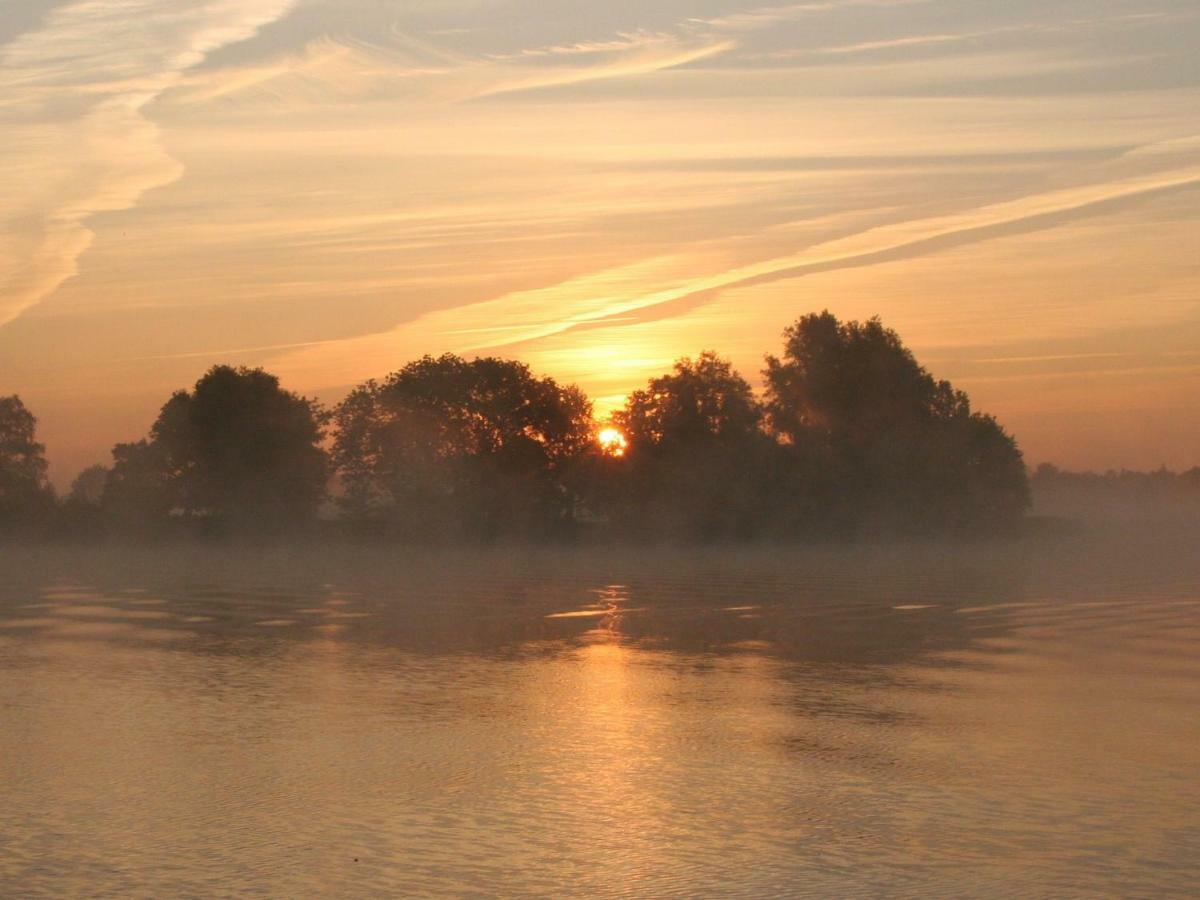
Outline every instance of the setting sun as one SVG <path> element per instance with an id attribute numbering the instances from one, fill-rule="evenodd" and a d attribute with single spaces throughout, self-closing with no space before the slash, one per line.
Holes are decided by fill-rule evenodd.
<path id="1" fill-rule="evenodd" d="M 603 453 L 613 457 L 624 457 L 629 441 L 621 431 L 613 427 L 605 427 L 597 434 L 597 439 Z"/>

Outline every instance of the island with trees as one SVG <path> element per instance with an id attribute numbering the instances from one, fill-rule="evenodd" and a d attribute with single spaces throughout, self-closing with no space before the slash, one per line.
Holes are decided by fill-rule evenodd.
<path id="1" fill-rule="evenodd" d="M 332 409 L 287 390 L 266 370 L 218 365 L 166 401 L 146 436 L 113 447 L 111 464 L 82 471 L 65 497 L 57 499 L 47 480 L 44 449 L 36 440 L 34 417 L 16 396 L 0 399 L 0 535 L 11 537 L 152 540 L 173 536 L 272 536 L 335 533 L 384 541 L 425 542 L 614 538 L 698 541 L 1006 533 L 1019 528 L 1031 503 L 1029 479 L 1018 444 L 992 416 L 973 410 L 966 394 L 925 371 L 895 333 L 877 320 L 844 322 L 827 312 L 804 315 L 785 331 L 781 353 L 766 357 L 761 394 L 715 352 L 684 359 L 631 395 L 608 421 L 596 422 L 590 400 L 577 388 L 531 372 L 523 362 L 494 358 L 425 357 L 355 388 Z"/>

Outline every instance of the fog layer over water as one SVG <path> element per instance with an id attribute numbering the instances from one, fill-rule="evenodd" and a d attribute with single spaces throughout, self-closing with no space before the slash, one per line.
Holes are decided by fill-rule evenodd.
<path id="1" fill-rule="evenodd" d="M 120 557 L 114 551 L 6 550 L 0 585 L 0 895 L 543 896 L 1184 895 L 1200 876 L 1200 660 L 1200 563 L 1189 535 L 1136 539 L 1092 535 L 1004 545 L 682 551 L 460 551 L 398 557 L 376 548 L 327 552 L 180 549 Z"/>

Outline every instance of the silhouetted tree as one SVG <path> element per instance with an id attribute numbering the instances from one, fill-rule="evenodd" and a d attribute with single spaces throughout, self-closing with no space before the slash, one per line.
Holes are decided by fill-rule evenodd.
<path id="1" fill-rule="evenodd" d="M 36 420 L 17 395 L 0 398 L 0 535 L 28 537 L 37 536 L 46 526 L 54 507 L 54 494 L 47 480 L 47 464 L 44 454 L 44 446 L 36 441 Z"/>
<path id="2" fill-rule="evenodd" d="M 312 401 L 281 389 L 275 377 L 259 369 L 219 366 L 166 402 L 146 439 L 115 446 L 111 470 L 96 467 L 81 474 L 59 514 L 59 534 L 78 535 L 111 531 L 155 536 L 187 524 L 211 531 L 274 532 L 313 520 L 331 469 L 321 445 L 325 423 L 335 422 L 332 458 L 346 520 L 355 528 L 416 539 L 539 537 L 573 532 L 583 521 L 631 537 L 729 538 L 774 535 L 834 536 L 882 530 L 898 532 L 988 530 L 1012 525 L 1029 505 L 1028 481 L 1018 446 L 993 418 L 973 411 L 965 394 L 932 377 L 879 320 L 841 323 L 828 312 L 802 317 L 786 331 L 784 353 L 767 359 L 765 400 L 726 361 L 710 351 L 686 360 L 631 395 L 612 420 L 628 443 L 598 443 L 589 401 L 577 388 L 534 376 L 522 363 L 493 358 L 423 357 L 384 379 L 359 385 L 328 416 Z M 0 402 L 9 436 L 0 451 L 0 513 L 15 505 L 18 484 L 47 493 L 40 445 L 33 442 L 33 420 L 15 398 Z"/>
<path id="3" fill-rule="evenodd" d="M 73 481 L 68 495 L 68 499 L 91 505 L 98 506 L 102 501 L 109 474 L 109 468 L 98 464 L 86 468 L 79 473 Z"/>
<path id="4" fill-rule="evenodd" d="M 783 357 L 767 357 L 766 403 L 768 427 L 786 444 L 807 488 L 802 500 L 836 530 L 997 527 L 1014 522 L 1029 506 L 1028 484 L 1022 458 L 1014 440 L 989 416 L 972 412 L 967 396 L 944 381 L 936 381 L 915 359 L 896 334 L 876 320 L 842 323 L 828 312 L 804 316 L 786 330 Z"/>
<path id="5" fill-rule="evenodd" d="M 726 361 L 709 351 L 694 359 L 677 360 L 671 373 L 651 380 L 645 389 L 631 393 L 624 408 L 612 416 L 615 424 L 626 434 L 629 444 L 623 463 L 626 470 L 622 489 L 608 493 L 621 530 L 701 538 L 745 536 L 762 531 L 773 519 L 773 478 L 779 474 L 777 446 L 761 429 L 762 410 L 749 384 Z"/>
<path id="6" fill-rule="evenodd" d="M 163 446 L 151 440 L 144 439 L 136 442 L 116 444 L 112 450 L 113 464 L 108 473 L 101 503 L 104 521 L 110 529 L 122 534 L 148 537 L 164 535 L 163 528 L 180 523 L 171 521 L 171 512 L 178 508 L 180 492 Z"/>
<path id="7" fill-rule="evenodd" d="M 57 538 L 82 539 L 92 539 L 102 537 L 106 532 L 102 505 L 110 471 L 102 465 L 93 465 L 83 470 L 74 480 L 67 496 L 60 504 L 52 535 Z"/>
<path id="8" fill-rule="evenodd" d="M 565 482 L 570 466 L 592 443 L 591 404 L 577 388 L 533 376 L 525 364 L 493 358 L 468 360 L 449 354 L 415 360 L 380 383 L 370 381 L 356 388 L 333 412 L 336 429 L 333 455 L 345 493 L 343 502 L 353 522 L 422 538 L 544 533 L 567 525 L 574 500 Z"/>
<path id="9" fill-rule="evenodd" d="M 1044 462 L 1031 476 L 1031 485 L 1037 513 L 1071 517 L 1092 522 L 1164 521 L 1174 518 L 1193 521 L 1200 515 L 1200 467 L 1177 473 L 1162 468 L 1146 472 L 1123 470 L 1100 473 L 1065 471 Z"/>
<path id="10" fill-rule="evenodd" d="M 646 389 L 633 391 L 623 409 L 613 419 L 622 429 L 634 448 L 652 446 L 660 449 L 704 443 L 739 445 L 759 428 L 762 411 L 749 384 L 713 351 L 704 351 L 695 361 L 684 357 L 674 364 L 673 372 L 651 380 Z"/>
<path id="11" fill-rule="evenodd" d="M 324 495 L 328 473 L 327 458 L 320 445 L 326 416 L 315 402 L 282 389 L 276 377 L 260 369 L 215 366 L 198 381 L 192 391 L 177 391 L 163 407 L 146 440 L 114 447 L 114 463 L 106 483 L 103 505 L 109 518 L 123 531 L 159 527 L 171 518 L 202 522 L 211 532 L 277 532 L 297 528 L 311 522 Z"/>

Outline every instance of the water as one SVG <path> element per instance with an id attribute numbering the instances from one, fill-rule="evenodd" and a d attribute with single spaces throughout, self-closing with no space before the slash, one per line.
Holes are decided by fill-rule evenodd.
<path id="1" fill-rule="evenodd" d="M 1200 565 L 1189 539 L 1073 539 L 1046 546 L 669 552 L 635 551 L 449 553 L 400 556 L 365 549 L 323 554 L 279 551 L 8 552 L 0 567 L 0 896 L 746 896 L 1187 896 L 1200 880 Z"/>

